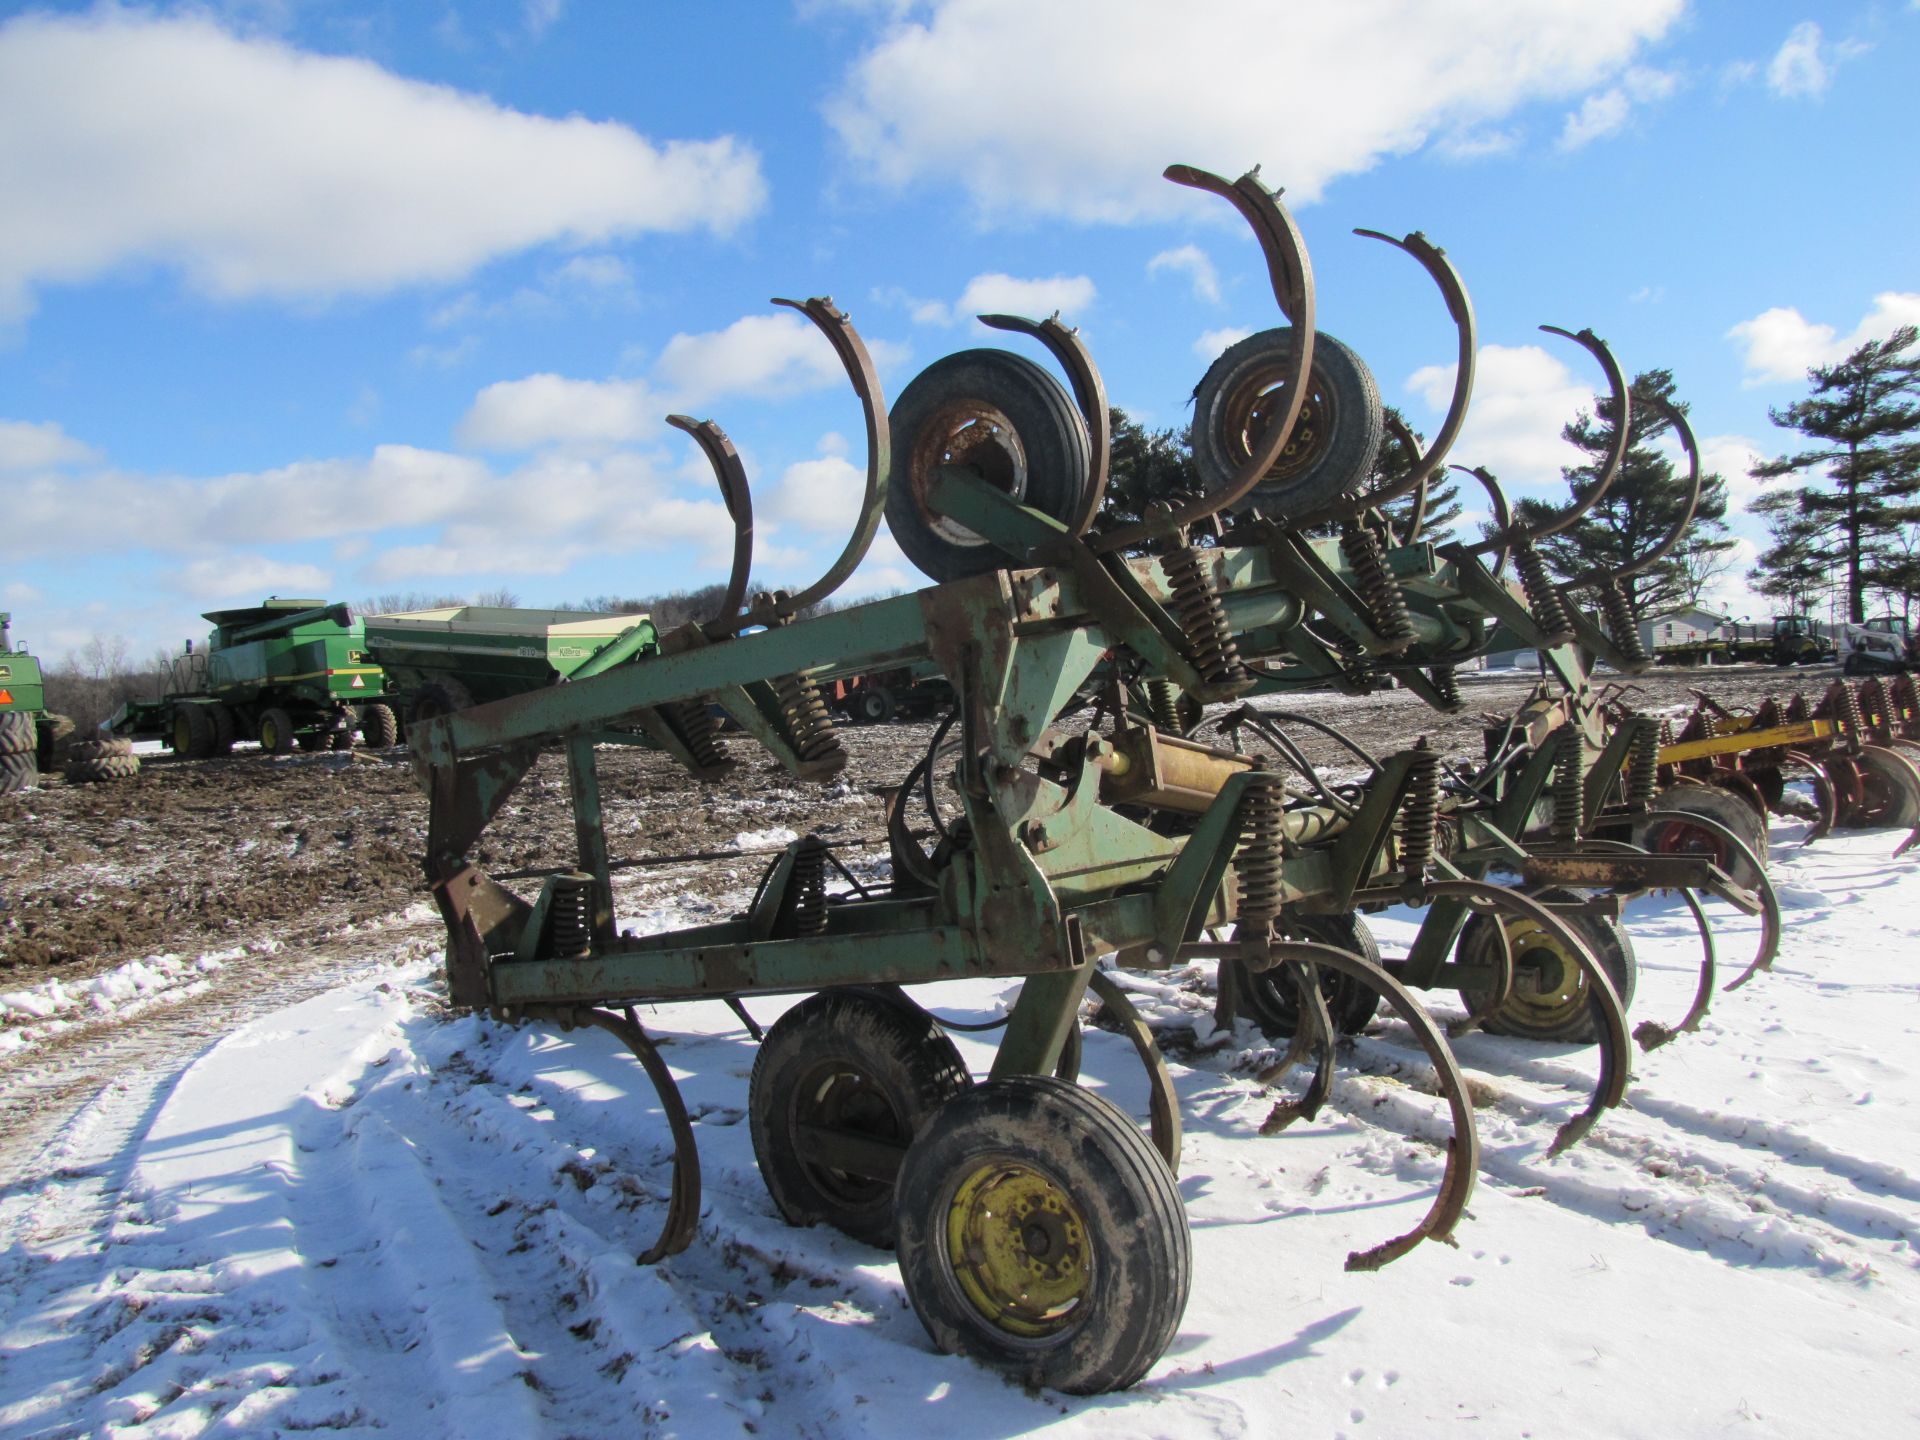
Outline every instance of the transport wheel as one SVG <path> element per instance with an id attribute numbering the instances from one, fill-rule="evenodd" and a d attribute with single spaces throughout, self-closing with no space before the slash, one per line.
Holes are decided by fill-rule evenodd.
<path id="1" fill-rule="evenodd" d="M 1090 445 L 1085 422 L 1071 397 L 1051 374 L 1022 355 L 994 349 L 975 349 L 946 356 L 930 365 L 905 387 L 888 414 L 894 461 L 886 503 L 887 524 L 897 543 L 918 568 L 938 582 L 957 579 L 1013 564 L 1012 558 L 968 528 L 930 509 L 926 496 L 935 474 L 943 465 L 969 466 L 1010 497 L 1061 522 L 1076 519 L 1091 475 Z"/>
<path id="2" fill-rule="evenodd" d="M 237 734 L 237 719 L 232 709 L 226 705 L 215 704 L 208 707 L 212 730 L 211 755 L 222 756 L 230 753 Z"/>
<path id="3" fill-rule="evenodd" d="M 410 724 L 468 708 L 473 704 L 471 694 L 460 681 L 451 677 L 443 677 L 424 684 L 413 701 L 408 718 Z"/>
<path id="4" fill-rule="evenodd" d="M 363 707 L 360 713 L 360 724 L 363 744 L 368 748 L 390 748 L 398 742 L 399 734 L 398 720 L 393 710 L 383 703 L 374 703 Z"/>
<path id="5" fill-rule="evenodd" d="M 0 752 L 0 794 L 10 794 L 36 788 L 39 776 L 39 768 L 36 753 L 31 749 L 24 752 Z"/>
<path id="6" fill-rule="evenodd" d="M 1367 366 L 1350 348 L 1323 331 L 1315 332 L 1307 395 L 1291 436 L 1275 463 L 1242 503 L 1293 516 L 1319 510 L 1357 493 L 1368 483 L 1384 434 L 1384 414 L 1378 388 Z M 1286 326 L 1253 334 L 1230 347 L 1211 364 L 1196 390 L 1192 430 L 1194 459 L 1204 487 L 1211 490 L 1225 484 L 1249 458 L 1269 422 L 1286 407 L 1285 380 L 1295 332 Z"/>
<path id="7" fill-rule="evenodd" d="M 290 753 L 294 747 L 295 735 L 293 722 L 285 709 L 273 707 L 262 712 L 259 720 L 258 737 L 261 748 L 268 753 L 281 754 Z"/>
<path id="8" fill-rule="evenodd" d="M 0 711 L 0 755 L 14 755 L 34 750 L 37 742 L 37 733 L 34 717 L 23 711 Z"/>
<path id="9" fill-rule="evenodd" d="M 1748 801 L 1732 791 L 1709 785 L 1677 785 L 1659 793 L 1655 801 L 1655 809 L 1685 811 L 1718 823 L 1746 843 L 1763 866 L 1769 853 L 1766 819 Z M 1720 837 L 1681 821 L 1653 819 L 1634 826 L 1633 843 L 1655 854 L 1706 855 L 1742 889 L 1756 888 L 1761 878 L 1747 858 L 1735 856 Z"/>
<path id="10" fill-rule="evenodd" d="M 1456 958 L 1460 964 L 1481 965 L 1497 962 L 1495 923 L 1504 924 L 1512 952 L 1517 981 L 1507 1004 L 1488 1018 L 1483 1027 L 1490 1033 L 1533 1039 L 1593 1043 L 1601 1039 L 1601 1031 L 1589 1009 L 1591 984 L 1562 944 L 1534 920 L 1510 915 L 1499 921 L 1480 913 L 1470 917 L 1457 943 Z M 1593 915 L 1560 911 L 1559 916 L 1594 952 L 1618 993 L 1624 1011 L 1630 1007 L 1637 980 L 1637 964 L 1630 936 L 1618 923 Z M 1473 1012 L 1486 1002 L 1485 993 L 1463 989 L 1459 994 Z M 1575 898 L 1563 891 L 1550 891 L 1534 897 L 1551 904 Z"/>
<path id="11" fill-rule="evenodd" d="M 780 1018 L 768 1031 L 758 1051 L 749 1090 L 750 1135 L 762 1177 L 782 1217 L 797 1227 L 825 1222 L 856 1239 L 885 1249 L 894 1245 L 894 1179 L 909 1143 L 943 1103 L 972 1084 L 956 1048 L 932 1020 L 908 1001 L 867 992 L 842 990 L 817 993 Z"/>
<path id="12" fill-rule="evenodd" d="M 1849 812 L 1842 822 L 1850 827 L 1887 827 L 1910 828 L 1920 823 L 1920 773 L 1906 756 L 1880 746 L 1865 745 L 1854 759 L 1862 781 L 1862 799 Z"/>
<path id="13" fill-rule="evenodd" d="M 1026 1076 L 988 1082 L 948 1101 L 913 1143 L 900 1174 L 898 1199 L 900 1272 L 915 1309 L 939 1349 L 971 1357 L 1024 1383 L 1086 1395 L 1124 1389 L 1145 1374 L 1169 1344 L 1183 1314 L 1191 1280 L 1191 1238 L 1173 1173 L 1133 1120 L 1106 1100 L 1056 1078 Z"/>
<path id="14" fill-rule="evenodd" d="M 896 708 L 892 693 L 887 687 L 879 686 L 861 691 L 857 706 L 860 719 L 868 724 L 882 724 L 892 719 Z"/>
<path id="15" fill-rule="evenodd" d="M 1269 1037 L 1291 1036 L 1298 1030 L 1300 1019 L 1299 994 L 1285 966 L 1254 973 L 1238 961 L 1224 960 L 1221 967 L 1232 966 L 1236 1008 Z M 1376 939 L 1357 913 L 1290 918 L 1282 923 L 1283 934 L 1351 951 L 1378 965 L 1380 956 Z M 1321 970 L 1319 984 L 1333 1025 L 1340 1035 L 1358 1034 L 1374 1018 L 1381 996 L 1355 977 Z"/>

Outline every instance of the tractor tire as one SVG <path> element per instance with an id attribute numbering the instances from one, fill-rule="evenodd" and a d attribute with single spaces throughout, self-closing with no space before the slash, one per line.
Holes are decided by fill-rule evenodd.
<path id="1" fill-rule="evenodd" d="M 1123 1389 L 1138 1381 L 1166 1349 L 1179 1325 L 1191 1283 L 1191 1236 L 1174 1174 L 1133 1120 L 1108 1101 L 1053 1077 L 1020 1076 L 982 1084 L 942 1105 L 909 1150 L 898 1183 L 898 1263 L 908 1296 L 937 1347 L 998 1369 L 1024 1385 L 1088 1395 Z"/>
<path id="2" fill-rule="evenodd" d="M 115 758 L 129 758 L 133 756 L 132 741 L 112 736 L 72 742 L 67 757 L 69 761 L 88 761 Z"/>
<path id="3" fill-rule="evenodd" d="M 175 707 L 170 745 L 175 754 L 186 758 L 201 759 L 208 758 L 213 752 L 215 728 L 207 707 L 196 704 L 182 704 Z"/>
<path id="4" fill-rule="evenodd" d="M 785 1014 L 769 1029 L 759 1049 L 749 1086 L 751 1140 L 763 1179 L 780 1215 L 796 1227 L 824 1222 L 867 1244 L 889 1249 L 895 1241 L 895 1182 L 892 1176 L 865 1175 L 828 1166 L 808 1153 L 820 1144 L 809 1136 L 831 1130 L 905 1154 L 912 1140 L 944 1102 L 969 1088 L 972 1080 L 951 1040 L 917 1007 L 869 993 L 842 990 L 817 993 Z"/>
<path id="5" fill-rule="evenodd" d="M 1517 972 L 1529 965 L 1539 967 L 1542 982 L 1538 990 L 1522 990 L 1519 981 L 1507 1003 L 1484 1022 L 1487 1033 L 1545 1041 L 1598 1042 L 1603 1033 L 1591 1010 L 1590 983 L 1550 934 L 1525 917 L 1508 917 L 1504 922 L 1476 913 L 1467 923 L 1457 942 L 1456 955 L 1461 964 L 1489 964 L 1497 954 L 1494 924 L 1505 923 Z M 1618 923 L 1570 911 L 1558 915 L 1591 949 L 1612 982 L 1624 1011 L 1630 1006 L 1637 983 L 1637 963 L 1630 935 Z M 1486 997 L 1481 993 L 1463 989 L 1460 993 L 1470 1011 L 1478 1012 Z M 1547 891 L 1535 898 L 1551 903 L 1568 897 L 1565 891 Z"/>
<path id="6" fill-rule="evenodd" d="M 363 745 L 367 748 L 384 749 L 398 744 L 399 734 L 398 720 L 392 708 L 380 702 L 363 706 L 360 713 L 360 727 Z"/>
<path id="7" fill-rule="evenodd" d="M 473 704 L 470 692 L 459 680 L 451 677 L 442 677 L 424 684 L 415 697 L 408 715 L 408 725 L 468 708 Z"/>
<path id="8" fill-rule="evenodd" d="M 231 708 L 222 704 L 215 704 L 208 707 L 213 731 L 211 753 L 215 756 L 224 756 L 230 754 L 238 729 L 236 716 Z"/>
<path id="9" fill-rule="evenodd" d="M 1752 804 L 1735 791 L 1711 785 L 1675 785 L 1659 793 L 1653 805 L 1656 810 L 1688 812 L 1719 823 L 1747 845 L 1764 868 L 1770 854 L 1767 817 L 1756 813 Z M 1732 856 L 1721 839 L 1678 821 L 1647 820 L 1634 826 L 1631 843 L 1656 854 L 1706 854 L 1742 889 L 1756 889 L 1761 877 L 1745 857 Z"/>
<path id="10" fill-rule="evenodd" d="M 1299 994 L 1286 966 L 1256 972 L 1247 970 L 1240 961 L 1222 961 L 1222 967 L 1233 966 L 1233 986 L 1237 1009 L 1269 1038 L 1290 1037 L 1298 1030 L 1300 1018 Z M 1357 913 L 1304 917 L 1283 921 L 1283 933 L 1354 952 L 1377 965 L 1381 958 L 1375 937 Z M 1371 1020 L 1380 1004 L 1380 995 L 1353 976 L 1322 970 L 1319 984 L 1337 1035 L 1358 1035 Z"/>
<path id="11" fill-rule="evenodd" d="M 866 724 L 882 724 L 891 720 L 896 712 L 896 704 L 891 690 L 883 685 L 862 690 L 856 702 L 859 719 Z"/>
<path id="12" fill-rule="evenodd" d="M 1920 824 L 1920 774 L 1907 754 L 1875 745 L 1865 745 L 1854 759 L 1862 778 L 1863 799 L 1842 818 L 1841 823 L 1848 828 L 1891 827 L 1909 829 Z"/>
<path id="13" fill-rule="evenodd" d="M 328 749 L 335 752 L 352 750 L 355 730 L 349 725 L 330 732 L 326 735 Z"/>
<path id="14" fill-rule="evenodd" d="M 937 581 L 954 580 L 1015 564 L 1013 558 L 968 528 L 930 509 L 926 496 L 935 474 L 944 465 L 970 465 L 1011 498 L 1060 522 L 1077 521 L 1092 473 L 1087 426 L 1072 398 L 1053 375 L 1022 355 L 994 349 L 975 349 L 954 353 L 934 362 L 907 384 L 888 414 L 894 464 L 885 507 L 888 526 L 896 542 L 920 571 Z"/>
<path id="15" fill-rule="evenodd" d="M 76 728 L 72 719 L 64 714 L 46 712 L 39 717 L 36 726 L 36 754 L 39 771 L 46 773 L 56 769 L 56 760 L 64 762 L 66 745 Z"/>
<path id="16" fill-rule="evenodd" d="M 37 787 L 40 772 L 37 757 L 33 749 L 23 752 L 12 752 L 0 753 L 0 794 L 18 793 Z"/>
<path id="17" fill-rule="evenodd" d="M 1384 436 L 1384 413 L 1376 381 L 1358 355 L 1331 335 L 1316 330 L 1306 398 L 1291 437 L 1274 465 L 1240 504 L 1292 516 L 1314 513 L 1358 493 L 1368 483 Z M 1211 365 L 1194 393 L 1193 456 L 1203 488 L 1210 491 L 1226 485 L 1255 450 L 1268 421 L 1285 402 L 1283 379 L 1294 345 L 1294 331 L 1282 326 L 1247 337 L 1227 349 Z"/>
<path id="18" fill-rule="evenodd" d="M 32 752 L 36 747 L 38 738 L 34 715 L 25 711 L 0 711 L 0 755 L 11 755 Z"/>
<path id="19" fill-rule="evenodd" d="M 139 773 L 140 765 L 138 758 L 130 754 L 113 754 L 92 758 L 69 758 L 65 768 L 65 778 L 71 783 L 84 783 L 110 781 L 133 778 Z"/>
<path id="20" fill-rule="evenodd" d="M 285 708 L 271 707 L 261 713 L 258 724 L 258 738 L 261 749 L 270 754 L 290 754 L 295 746 L 295 728 L 292 720 Z"/>
<path id="21" fill-rule="evenodd" d="M 331 742 L 331 732 L 315 731 L 296 735 L 295 744 L 300 751 L 311 753 L 329 749 Z"/>

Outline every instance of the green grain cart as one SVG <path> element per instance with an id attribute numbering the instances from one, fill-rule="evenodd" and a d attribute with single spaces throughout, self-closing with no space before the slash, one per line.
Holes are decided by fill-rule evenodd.
<path id="1" fill-rule="evenodd" d="M 647 615 L 473 606 L 453 606 L 365 618 L 365 649 L 385 672 L 388 701 L 412 722 L 599 673 L 637 656 L 658 651 L 658 637 Z"/>
<path id="2" fill-rule="evenodd" d="M 32 788 L 50 760 L 52 733 L 45 706 L 42 673 L 39 663 L 24 647 L 14 649 L 9 633 L 10 615 L 0 611 L 0 795 Z"/>
<path id="3" fill-rule="evenodd" d="M 367 655 L 361 626 L 343 603 L 272 597 L 257 606 L 205 612 L 214 627 L 204 651 L 189 647 L 174 663 L 165 694 L 157 701 L 128 703 L 107 724 L 113 734 L 134 738 L 161 738 L 178 754 L 198 759 L 227 753 L 236 740 L 257 740 L 265 752 L 350 748 L 357 730 L 370 746 L 392 745 L 398 737 L 394 712 L 384 702 L 384 676 Z"/>

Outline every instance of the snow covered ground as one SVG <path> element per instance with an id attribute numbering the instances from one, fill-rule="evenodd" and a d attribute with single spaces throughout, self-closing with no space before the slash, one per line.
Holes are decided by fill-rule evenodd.
<path id="1" fill-rule="evenodd" d="M 1630 1103 L 1559 1160 L 1544 1159 L 1554 1128 L 1585 1101 L 1589 1054 L 1480 1036 L 1456 1046 L 1479 1097 L 1484 1168 L 1456 1249 L 1429 1244 L 1377 1274 L 1345 1274 L 1345 1255 L 1410 1227 L 1429 1202 L 1445 1122 L 1408 1031 L 1383 1022 L 1344 1055 L 1334 1101 L 1315 1123 L 1260 1137 L 1273 1097 L 1251 1078 L 1268 1053 L 1252 1030 L 1210 1037 L 1200 970 L 1143 980 L 1136 998 L 1168 1033 L 1193 1032 L 1175 1069 L 1187 1127 L 1180 1183 L 1196 1241 L 1193 1295 L 1175 1343 L 1139 1388 L 1094 1400 L 1026 1393 L 966 1361 L 933 1353 L 887 1253 L 779 1222 L 756 1174 L 743 1110 L 753 1043 L 718 1003 L 648 1012 L 693 1111 L 707 1180 L 700 1238 L 657 1268 L 635 1267 L 663 1212 L 668 1136 L 639 1067 L 601 1031 L 562 1035 L 445 1017 L 432 968 L 401 946 L 386 973 L 250 1024 L 178 1071 L 116 1082 L 67 1126 L 30 1176 L 0 1195 L 0 1435 L 17 1436 L 264 1434 L 816 1436 L 1666 1436 L 1920 1433 L 1920 1175 L 1920 867 L 1887 859 L 1897 836 L 1852 833 L 1799 849 L 1800 826 L 1776 825 L 1776 871 L 1790 908 L 1777 970 L 1717 1001 L 1702 1031 L 1639 1059 Z M 1676 1019 L 1693 991 L 1697 948 L 1684 911 L 1649 899 L 1628 911 L 1642 969 L 1636 1017 Z M 1088 1032 L 1087 1078 L 1143 1116 L 1146 1086 L 1123 1038 Z M 991 1015 L 1014 987 L 965 981 L 920 996 L 956 1019 Z M 1754 932 L 1729 914 L 1720 917 L 1723 973 L 1745 964 Z M 1412 933 L 1408 916 L 1375 922 L 1388 954 Z M 977 1072 L 990 1051 L 958 1036 Z"/>

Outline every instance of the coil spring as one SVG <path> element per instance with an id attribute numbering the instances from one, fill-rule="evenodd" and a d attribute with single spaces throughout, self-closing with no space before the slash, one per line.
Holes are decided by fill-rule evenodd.
<path id="1" fill-rule="evenodd" d="M 1282 898 L 1282 819 L 1284 799 L 1278 775 L 1255 775 L 1243 793 L 1240 809 L 1241 839 L 1233 862 L 1239 887 L 1239 921 L 1244 925 L 1264 928 L 1280 913 Z"/>
<path id="2" fill-rule="evenodd" d="M 711 769 L 725 765 L 729 757 L 724 743 L 719 737 L 717 723 L 707 705 L 697 700 L 687 700 L 668 705 L 668 717 L 686 745 L 697 769 Z"/>
<path id="3" fill-rule="evenodd" d="M 1675 731 L 1670 717 L 1662 717 L 1659 722 L 1657 731 L 1660 745 L 1664 747 L 1674 743 Z"/>
<path id="4" fill-rule="evenodd" d="M 787 725 L 794 749 L 802 761 L 816 761 L 841 751 L 842 743 L 817 683 L 806 675 L 790 674 L 774 678 L 770 682 Z"/>
<path id="5" fill-rule="evenodd" d="M 1858 688 L 1859 701 L 1864 717 L 1876 728 L 1890 728 L 1891 716 L 1886 688 L 1878 676 L 1862 681 Z"/>
<path id="6" fill-rule="evenodd" d="M 1633 664 L 1642 664 L 1650 658 L 1638 628 L 1631 604 L 1616 578 L 1609 576 L 1599 586 L 1599 602 L 1608 634 L 1624 659 Z"/>
<path id="7" fill-rule="evenodd" d="M 1171 591 L 1172 608 L 1189 644 L 1190 658 L 1205 681 L 1210 684 L 1238 683 L 1248 676 L 1229 628 L 1223 603 L 1207 575 L 1200 550 L 1191 544 L 1174 546 L 1162 560 Z"/>
<path id="8" fill-rule="evenodd" d="M 1150 717 L 1156 729 L 1177 734 L 1182 729 L 1178 711 L 1179 690 L 1172 682 L 1162 679 L 1150 679 L 1146 686 Z"/>
<path id="9" fill-rule="evenodd" d="M 553 958 L 573 958 L 587 955 L 591 952 L 592 931 L 593 879 L 583 875 L 555 876 L 550 894 L 548 933 L 550 950 Z"/>
<path id="10" fill-rule="evenodd" d="M 1811 718 L 1811 708 L 1805 695 L 1797 692 L 1789 701 L 1785 711 L 1786 720 L 1790 723 L 1803 722 Z"/>
<path id="11" fill-rule="evenodd" d="M 794 937 L 816 936 L 825 932 L 827 923 L 825 881 L 827 846 L 815 836 L 810 835 L 803 838 L 796 850 L 788 886 L 788 927 Z"/>
<path id="12" fill-rule="evenodd" d="M 1627 801 L 1632 808 L 1642 810 L 1650 808 L 1657 794 L 1658 778 L 1658 760 L 1663 722 L 1645 714 L 1632 716 L 1630 722 L 1634 728 L 1626 777 Z"/>
<path id="13" fill-rule="evenodd" d="M 1568 841 L 1577 839 L 1584 824 L 1585 812 L 1582 737 L 1578 729 L 1570 724 L 1562 727 L 1558 734 L 1556 762 L 1552 790 L 1553 809 L 1552 832 L 1556 840 Z"/>
<path id="14" fill-rule="evenodd" d="M 1850 740 L 1859 740 L 1864 734 L 1866 725 L 1859 698 L 1853 687 L 1842 681 L 1838 687 L 1840 694 L 1840 718 Z"/>
<path id="15" fill-rule="evenodd" d="M 1454 667 L 1450 665 L 1435 665 L 1428 670 L 1429 678 L 1439 700 L 1439 708 L 1448 712 L 1458 711 L 1462 706 L 1463 702 Z"/>
<path id="16" fill-rule="evenodd" d="M 1401 870 L 1409 876 L 1422 875 L 1432 860 L 1437 832 L 1440 784 L 1438 755 L 1432 751 L 1426 736 L 1420 736 L 1414 746 L 1414 759 L 1409 771 L 1408 787 L 1400 807 L 1401 827 Z"/>
<path id="17" fill-rule="evenodd" d="M 1355 574 L 1359 590 L 1369 609 L 1374 630 L 1395 648 L 1403 648 L 1415 638 L 1415 632 L 1404 596 L 1387 563 L 1384 548 L 1377 534 L 1370 528 L 1350 519 L 1343 528 L 1340 540 L 1341 550 Z"/>
<path id="18" fill-rule="evenodd" d="M 1341 673 L 1349 685 L 1358 693 L 1369 693 L 1376 688 L 1378 676 L 1370 661 L 1357 641 L 1344 634 L 1338 634 L 1334 643 L 1341 665 Z"/>
<path id="19" fill-rule="evenodd" d="M 1573 637 L 1573 624 L 1564 599 L 1548 574 L 1545 559 L 1528 539 L 1522 539 L 1513 550 L 1514 564 L 1536 623 L 1552 643 L 1563 643 Z"/>

